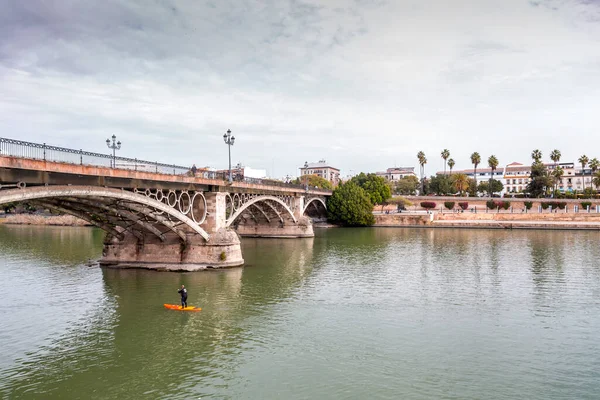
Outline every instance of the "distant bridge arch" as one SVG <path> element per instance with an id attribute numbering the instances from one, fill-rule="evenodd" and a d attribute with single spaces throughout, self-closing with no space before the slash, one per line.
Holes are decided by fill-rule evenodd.
<path id="1" fill-rule="evenodd" d="M 276 219 L 283 223 L 284 219 L 288 218 L 295 223 L 297 223 L 297 219 L 289 205 L 278 197 L 269 195 L 261 195 L 255 197 L 249 198 L 244 201 L 237 204 L 232 200 L 229 205 L 230 211 L 233 211 L 226 222 L 226 226 L 229 227 L 237 221 L 245 212 L 249 212 L 253 216 L 252 209 L 258 210 L 261 215 L 269 222 Z"/>
<path id="2" fill-rule="evenodd" d="M 318 197 L 315 197 L 308 199 L 304 206 L 302 214 L 313 218 L 313 219 L 317 219 L 326 217 L 327 211 L 327 207 L 325 199 Z"/>

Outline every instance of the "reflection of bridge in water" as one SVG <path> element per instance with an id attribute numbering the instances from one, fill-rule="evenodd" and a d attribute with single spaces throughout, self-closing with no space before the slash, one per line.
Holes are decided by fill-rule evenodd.
<path id="1" fill-rule="evenodd" d="M 296 238 L 314 236 L 311 218 L 324 218 L 327 198 L 331 191 L 268 180 L 251 179 L 228 183 L 225 176 L 209 178 L 195 176 L 185 167 L 112 156 L 7 139 L 0 138 L 0 204 L 26 201 L 45 208 L 76 216 L 106 231 L 102 264 L 122 264 L 149 267 L 160 265 L 161 268 L 192 270 L 208 266 L 217 267 L 241 265 L 243 261 L 238 234 L 243 236 Z M 154 171 L 148 171 L 148 166 L 154 166 Z"/>

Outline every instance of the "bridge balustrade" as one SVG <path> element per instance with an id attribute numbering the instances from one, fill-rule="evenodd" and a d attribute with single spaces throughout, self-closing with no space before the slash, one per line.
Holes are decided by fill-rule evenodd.
<path id="1" fill-rule="evenodd" d="M 113 162 L 117 169 L 123 169 L 158 173 L 172 175 L 193 176 L 189 167 L 152 161 L 124 157 L 86 151 L 55 146 L 44 143 L 36 143 L 0 137 L 0 156 L 9 156 L 28 159 L 84 165 L 111 167 Z M 238 176 L 233 179 L 237 182 L 304 189 L 306 185 L 288 183 L 275 180 Z M 228 181 L 228 173 L 209 171 L 198 171 L 195 176 L 223 181 Z M 308 187 L 312 191 L 317 190 L 326 193 L 330 190 Z"/>

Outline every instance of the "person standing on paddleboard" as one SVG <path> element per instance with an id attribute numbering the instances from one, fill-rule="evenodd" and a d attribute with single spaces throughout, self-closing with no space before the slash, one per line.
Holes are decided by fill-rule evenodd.
<path id="1" fill-rule="evenodd" d="M 181 304 L 182 308 L 188 307 L 187 306 L 187 291 L 184 285 L 182 285 L 178 292 L 181 296 Z"/>

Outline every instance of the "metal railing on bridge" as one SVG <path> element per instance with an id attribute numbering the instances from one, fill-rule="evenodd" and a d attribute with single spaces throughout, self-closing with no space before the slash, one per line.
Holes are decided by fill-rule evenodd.
<path id="1" fill-rule="evenodd" d="M 194 175 L 189 167 L 144 160 L 111 155 L 55 146 L 0 137 L 0 156 L 9 156 L 30 159 L 73 164 L 109 167 L 114 165 L 116 169 L 121 169 L 141 171 L 184 176 Z M 305 189 L 305 185 L 293 184 L 275 180 L 244 177 L 234 175 L 233 180 L 238 182 Z M 195 177 L 224 181 L 228 181 L 228 173 L 212 171 L 205 171 L 200 169 L 196 172 Z M 310 190 L 328 192 L 330 191 L 309 186 Z"/>

